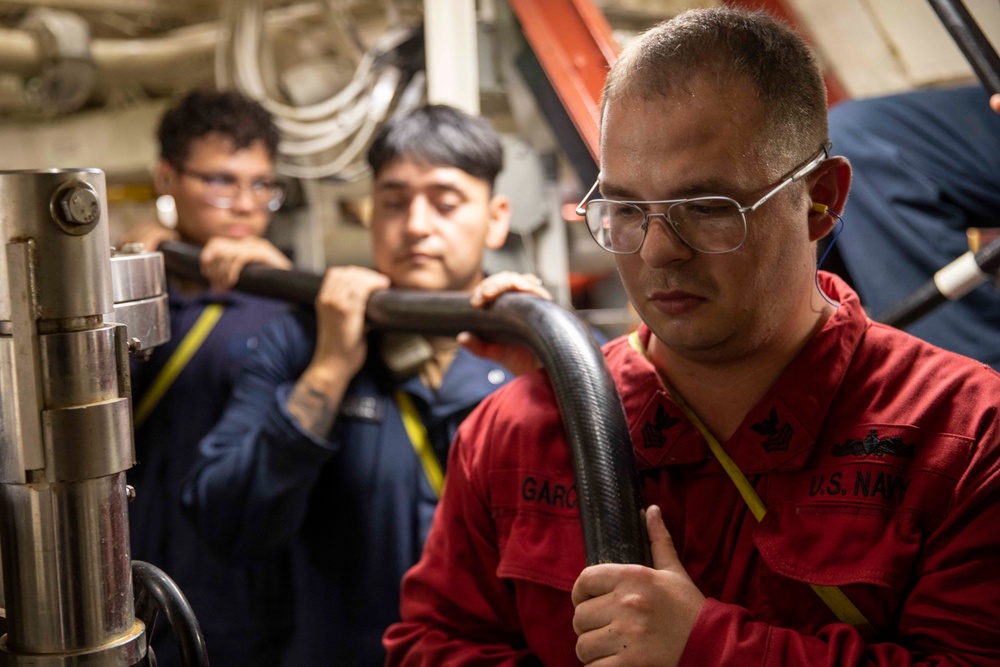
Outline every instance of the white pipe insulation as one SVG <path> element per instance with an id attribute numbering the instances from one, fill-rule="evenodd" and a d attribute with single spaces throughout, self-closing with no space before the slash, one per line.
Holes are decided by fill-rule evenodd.
<path id="1" fill-rule="evenodd" d="M 115 82 L 156 83 L 162 81 L 165 73 L 211 68 L 215 49 L 222 36 L 220 25 L 213 23 L 179 29 L 163 37 L 132 39 L 92 39 L 90 45 L 90 53 L 99 76 Z M 43 53 L 34 34 L 28 30 L 0 28 L 0 72 L 29 76 L 38 72 L 42 65 Z M 320 19 L 324 10 L 321 3 L 315 2 L 267 11 L 266 20 L 269 27 L 277 27 L 300 22 Z"/>

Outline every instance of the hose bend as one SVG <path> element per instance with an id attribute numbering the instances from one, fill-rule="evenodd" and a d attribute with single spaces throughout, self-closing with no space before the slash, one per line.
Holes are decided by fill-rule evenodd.
<path id="1" fill-rule="evenodd" d="M 205 642 L 195 615 L 188 601 L 172 579 L 156 566 L 143 561 L 132 561 L 132 572 L 136 614 L 146 625 L 147 641 L 151 642 L 154 625 L 159 611 L 162 610 L 178 644 L 182 664 L 186 667 L 209 667 L 209 662 Z M 148 654 L 145 664 L 156 665 L 154 657 L 151 661 Z"/>
<path id="2" fill-rule="evenodd" d="M 465 292 L 430 292 L 389 289 L 376 291 L 370 298 L 366 313 L 369 325 L 376 330 L 415 332 L 430 335 L 455 335 L 463 330 L 496 340 L 512 339 L 531 348 L 546 369 L 554 389 L 573 459 L 587 564 L 612 563 L 650 564 L 648 541 L 640 514 L 641 503 L 638 477 L 628 429 L 619 394 L 598 345 L 590 331 L 577 316 L 557 304 L 535 296 L 515 293 L 502 294 L 489 308 L 472 307 Z M 301 271 L 284 271 L 248 265 L 242 273 L 235 289 L 311 306 L 321 284 L 321 276 Z M 197 248 L 172 242 L 161 244 L 167 271 L 190 278 L 200 277 Z"/>

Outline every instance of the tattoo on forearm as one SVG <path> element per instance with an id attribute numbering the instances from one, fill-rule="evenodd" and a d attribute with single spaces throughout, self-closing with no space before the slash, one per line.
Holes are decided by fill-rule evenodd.
<path id="1" fill-rule="evenodd" d="M 339 401 L 334 401 L 328 394 L 313 387 L 306 380 L 300 380 L 293 390 L 287 405 L 289 411 L 298 421 L 302 428 L 319 437 L 326 438 L 336 417 L 339 406 Z"/>

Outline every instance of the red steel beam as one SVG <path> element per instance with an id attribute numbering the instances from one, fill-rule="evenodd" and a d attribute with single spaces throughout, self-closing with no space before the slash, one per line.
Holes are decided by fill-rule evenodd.
<path id="1" fill-rule="evenodd" d="M 619 52 L 609 22 L 592 0 L 507 0 L 522 26 L 523 33 L 577 130 L 595 161 L 599 162 L 600 97 L 608 69 L 615 61 Z M 813 43 L 811 36 L 800 24 L 796 15 L 786 0 L 726 0 L 726 4 L 763 9 L 793 26 L 809 44 Z M 849 97 L 836 75 L 828 69 L 824 74 L 828 95 L 828 105 L 833 105 Z"/>
<path id="2" fill-rule="evenodd" d="M 591 0 L 509 0 L 510 5 L 518 19 L 526 38 L 578 132 L 588 148 L 596 163 L 599 162 L 600 97 L 608 69 L 620 53 L 607 19 Z"/>

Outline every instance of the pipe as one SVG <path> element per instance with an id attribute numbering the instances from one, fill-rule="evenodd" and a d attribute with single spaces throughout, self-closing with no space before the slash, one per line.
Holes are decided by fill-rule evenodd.
<path id="1" fill-rule="evenodd" d="M 428 292 L 392 289 L 376 291 L 370 298 L 366 314 L 369 325 L 378 330 L 416 332 L 431 335 L 453 335 L 466 330 L 488 338 L 514 339 L 532 348 L 548 372 L 555 392 L 574 463 L 587 564 L 610 563 L 651 564 L 645 527 L 640 516 L 641 500 L 637 471 L 629 432 L 619 394 L 595 339 L 579 318 L 557 304 L 538 297 L 514 293 L 502 295 L 487 310 L 470 306 L 466 292 Z M 234 289 L 312 306 L 323 277 L 303 271 L 285 271 L 249 265 L 242 273 Z M 200 277 L 199 260 L 200 248 L 170 241 L 160 245 L 167 272 L 189 278 Z"/>
<path id="2" fill-rule="evenodd" d="M 49 170 L 0 172 L 0 356 L 0 536 L 7 632 L 0 644 L 0 662 L 16 665 L 134 665 L 145 655 L 145 628 L 135 617 L 129 564 L 126 471 L 134 462 L 125 328 L 102 320 L 114 308 L 104 173 L 94 169 Z"/>
<path id="3" fill-rule="evenodd" d="M 929 0 L 932 7 L 986 89 L 992 94 L 1000 94 L 1000 58 L 978 25 L 961 0 Z"/>
<path id="4" fill-rule="evenodd" d="M 35 36 L 25 30 L 16 29 L 0 28 L 0 68 L 7 72 L 23 76 L 34 74 L 39 70 L 42 59 L 41 49 Z"/>
<path id="5" fill-rule="evenodd" d="M 907 296 L 902 301 L 876 317 L 876 321 L 903 329 L 947 300 L 958 300 L 989 279 L 990 275 L 1000 271 L 1000 238 L 975 253 L 967 252 L 936 272 L 932 279 Z"/>
<path id="6" fill-rule="evenodd" d="M 212 72 L 214 51 L 223 35 L 219 24 L 204 24 L 176 30 L 161 37 L 133 39 L 91 39 L 90 54 L 101 78 L 118 82 L 126 81 L 151 85 L 162 85 L 165 73 L 188 73 L 192 71 Z M 33 34 L 24 29 L 0 29 L 0 71 L 26 76 L 37 73 L 42 65 L 43 55 Z M 323 16 L 323 3 L 313 2 L 292 7 L 278 8 L 267 12 L 266 19 L 269 28 L 282 27 L 302 22 L 315 22 Z"/>

